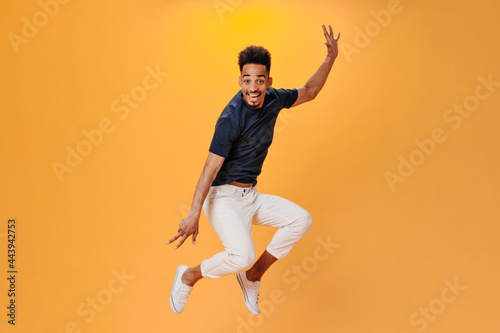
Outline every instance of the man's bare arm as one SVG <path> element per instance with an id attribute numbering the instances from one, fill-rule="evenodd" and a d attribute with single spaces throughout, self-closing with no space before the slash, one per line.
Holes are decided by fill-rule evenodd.
<path id="1" fill-rule="evenodd" d="M 327 79 L 338 53 L 338 41 L 340 36 L 340 32 L 338 33 L 336 38 L 334 38 L 332 28 L 329 24 L 329 33 L 324 25 L 322 26 L 326 40 L 327 52 L 326 58 L 319 68 L 309 79 L 303 87 L 297 88 L 298 92 L 298 97 L 296 101 L 292 106 L 293 107 L 312 100 L 316 97 L 323 87 Z"/>
<path id="2" fill-rule="evenodd" d="M 224 160 L 224 158 L 210 152 L 207 158 L 202 172 L 197 183 L 194 194 L 192 205 L 187 217 L 180 222 L 178 232 L 174 237 L 167 242 L 169 244 L 182 237 L 180 241 L 175 248 L 179 248 L 190 235 L 192 235 L 192 242 L 195 243 L 199 230 L 199 220 L 203 204 L 211 185 L 222 165 Z"/>

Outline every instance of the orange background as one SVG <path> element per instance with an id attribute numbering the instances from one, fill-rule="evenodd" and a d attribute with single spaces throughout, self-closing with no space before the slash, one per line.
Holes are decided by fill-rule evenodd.
<path id="1" fill-rule="evenodd" d="M 7 325 L 7 279 L 0 282 L 2 331 L 11 332 L 334 332 L 494 332 L 499 330 L 499 159 L 498 134 L 500 87 L 482 87 L 478 76 L 500 83 L 499 6 L 495 1 L 320 1 L 228 1 L 73 1 L 51 8 L 54 15 L 44 22 L 40 4 L 35 0 L 4 3 L 0 24 L 2 53 L 0 145 L 1 165 L 0 261 L 2 274 L 7 275 L 7 219 L 17 218 L 17 326 Z M 187 243 L 178 251 L 164 243 L 176 233 L 178 223 L 186 213 L 211 140 L 216 119 L 238 88 L 237 53 L 249 44 L 265 45 L 272 52 L 274 87 L 293 88 L 303 85 L 324 59 L 326 50 L 320 23 L 330 24 L 341 33 L 341 52 L 325 87 L 316 100 L 280 114 L 275 137 L 259 181 L 259 191 L 283 196 L 311 211 L 314 227 L 285 260 L 276 263 L 265 277 L 261 294 L 262 315 L 250 316 L 234 276 L 198 283 L 182 316 L 171 313 L 168 297 L 177 265 L 194 265 L 222 249 L 217 237 L 203 216 L 197 246 Z M 477 88 L 484 96 L 458 127 L 444 118 L 455 104 L 473 101 Z M 72 171 L 57 176 L 53 162 L 65 164 L 67 150 L 79 147 L 89 152 Z M 411 157 L 420 164 L 402 181 L 389 186 L 385 173 L 397 174 L 400 161 Z M 16 48 L 11 44 L 12 33 L 21 36 L 25 17 L 32 22 L 35 15 L 41 27 Z M 437 127 L 446 139 L 429 149 L 429 156 L 419 153 L 415 141 L 428 142 Z M 89 147 L 83 132 L 98 129 L 103 119 L 111 129 Z M 140 89 L 149 70 L 158 68 L 164 75 L 152 90 Z M 254 236 L 259 255 L 274 231 L 255 227 Z M 126 115 L 122 95 L 148 93 Z M 373 13 L 389 13 L 394 12 L 378 24 Z M 320 246 L 329 240 L 336 245 L 328 251 Z M 447 283 L 463 286 L 453 294 Z M 115 278 L 125 271 L 125 281 Z"/>

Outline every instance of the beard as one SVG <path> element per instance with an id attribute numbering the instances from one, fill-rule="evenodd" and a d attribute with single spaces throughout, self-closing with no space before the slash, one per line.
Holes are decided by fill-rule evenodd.
<path id="1" fill-rule="evenodd" d="M 251 102 L 251 100 L 250 93 L 247 93 L 246 96 L 246 98 L 244 98 L 245 103 L 252 109 L 256 109 L 260 108 L 261 100 L 259 99 L 255 102 Z M 260 98 L 262 96 L 262 92 L 259 92 L 258 96 L 256 97 Z"/>

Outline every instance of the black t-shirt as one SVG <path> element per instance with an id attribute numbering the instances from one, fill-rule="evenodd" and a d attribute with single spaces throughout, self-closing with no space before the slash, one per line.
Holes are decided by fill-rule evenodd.
<path id="1" fill-rule="evenodd" d="M 257 177 L 261 172 L 263 163 L 272 142 L 275 123 L 279 112 L 284 108 L 290 108 L 298 98 L 298 89 L 275 89 L 271 87 L 267 90 L 262 109 L 252 109 L 244 102 L 241 90 L 237 93 L 225 108 L 217 121 L 214 134 L 209 151 L 226 159 L 225 160 L 211 186 L 223 185 L 234 181 L 257 184 Z"/>

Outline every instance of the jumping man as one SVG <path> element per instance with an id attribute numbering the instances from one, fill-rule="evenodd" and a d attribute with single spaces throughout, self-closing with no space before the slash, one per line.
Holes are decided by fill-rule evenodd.
<path id="1" fill-rule="evenodd" d="M 331 25 L 328 30 L 322 25 L 327 47 L 327 56 L 319 68 L 309 79 L 304 86 L 296 89 L 273 89 L 270 74 L 271 56 L 268 50 L 259 46 L 249 46 L 239 53 L 240 78 L 239 83 L 241 89 L 224 109 L 217 121 L 215 131 L 204 167 L 196 186 L 193 200 L 188 216 L 180 222 L 178 232 L 168 243 L 181 238 L 175 249 L 178 249 L 190 235 L 194 245 L 199 231 L 199 220 L 202 208 L 209 221 L 221 240 L 225 250 L 203 261 L 196 268 L 182 265 L 177 268 L 170 298 L 171 309 L 176 313 L 182 313 L 194 284 L 203 277 L 214 278 L 237 273 L 236 277 L 242 289 L 246 306 L 255 315 L 259 314 L 258 298 L 261 278 L 267 269 L 278 259 L 284 258 L 292 248 L 310 229 L 312 222 L 310 214 L 299 206 L 281 197 L 259 193 L 256 186 L 258 177 L 272 140 L 275 123 L 281 109 L 294 107 L 314 99 L 324 86 L 338 53 L 338 43 L 340 32 L 335 39 Z M 277 227 L 277 232 L 257 262 L 251 230 L 251 224 Z"/>

